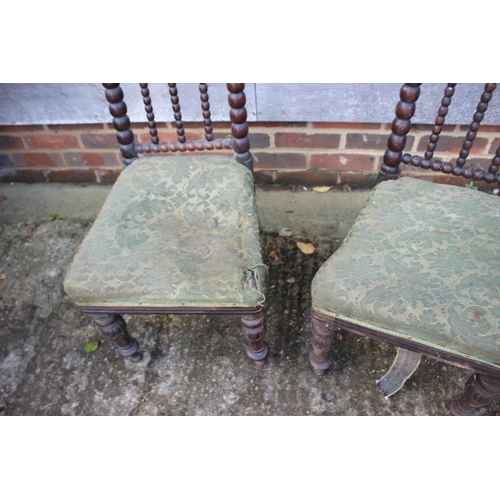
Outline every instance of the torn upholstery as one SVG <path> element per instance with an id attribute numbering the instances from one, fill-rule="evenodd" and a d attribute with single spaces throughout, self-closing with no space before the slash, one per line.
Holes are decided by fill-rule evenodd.
<path id="1" fill-rule="evenodd" d="M 95 222 L 82 243 L 66 276 L 64 286 L 67 293 L 80 306 L 218 307 L 251 307 L 263 304 L 264 298 L 263 289 L 266 269 L 262 261 L 259 240 L 258 220 L 254 197 L 253 177 L 250 171 L 230 157 L 221 155 L 141 157 L 120 174 Z"/>

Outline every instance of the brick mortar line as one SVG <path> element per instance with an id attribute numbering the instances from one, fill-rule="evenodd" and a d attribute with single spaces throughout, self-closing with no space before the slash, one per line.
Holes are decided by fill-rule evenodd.
<path id="1" fill-rule="evenodd" d="M 489 150 L 492 146 L 495 140 L 495 138 L 493 137 L 489 138 L 488 137 L 487 145 L 486 143 L 485 150 Z M 494 156 L 494 153 L 493 154 Z"/>
<path id="2" fill-rule="evenodd" d="M 122 170 L 122 167 L 118 166 L 112 167 L 114 166 L 12 166 L 8 167 L 0 167 L 0 171 L 2 169 L 7 170 L 11 169 L 20 170 L 45 170 L 49 171 L 82 170 L 111 170 L 109 171 L 118 170 Z"/>
<path id="3" fill-rule="evenodd" d="M 370 170 L 363 170 L 343 169 L 313 168 L 302 169 L 296 168 L 297 169 L 286 168 L 270 167 L 266 167 L 258 168 L 254 166 L 254 171 L 261 171 L 259 172 L 267 171 L 278 172 L 295 173 L 320 172 L 340 172 L 365 173 L 370 174 L 378 172 L 378 168 Z"/>
<path id="4" fill-rule="evenodd" d="M 365 173 L 373 173 L 378 171 L 378 167 L 371 170 L 334 169 L 320 168 L 297 168 L 293 169 L 289 168 L 267 167 L 257 168 L 256 166 L 255 170 L 262 171 L 268 171 L 292 173 L 323 172 L 342 172 Z M 56 171 L 64 171 L 77 169 L 80 167 L 8 167 L 9 169 L 20 170 Z M 411 166 L 405 165 L 401 169 L 405 171 L 417 172 L 423 175 L 428 175 L 432 176 L 439 175 L 447 175 L 440 172 L 435 172 L 429 169 L 423 169 Z M 85 170 L 91 170 L 95 171 L 100 170 L 112 171 L 119 170 L 124 170 L 120 167 L 97 166 L 93 167 L 86 167 Z M 454 177 L 462 177 L 460 176 L 451 176 Z"/>
<path id="5" fill-rule="evenodd" d="M 334 172 L 340 172 L 371 173 L 378 170 L 378 168 L 370 170 L 354 170 L 346 168 L 347 169 L 317 168 L 290 168 L 268 167 L 258 167 L 258 165 L 254 165 L 254 171 L 271 171 L 288 172 L 303 173 L 312 171 L 313 172 L 321 172 L 325 171 Z M 71 167 L 59 166 L 55 167 L 41 166 L 34 166 L 30 167 L 20 166 L 13 166 L 11 167 L 2 167 L 6 169 L 23 170 L 61 171 L 74 170 L 106 170 L 108 171 L 123 170 L 122 167 L 97 166 L 87 167 L 77 167 L 75 166 Z"/>
<path id="6" fill-rule="evenodd" d="M 309 148 L 272 146 L 266 147 L 255 147 L 251 148 L 251 152 L 256 153 L 281 153 L 285 154 L 289 153 L 300 154 L 351 154 L 374 155 L 384 153 L 386 148 L 375 149 L 347 148 L 339 146 L 338 148 Z M 82 153 L 112 154 L 119 155 L 118 144 L 116 148 L 76 148 L 62 149 L 40 148 L 33 149 L 29 148 L 20 149 L 16 148 L 6 148 L 0 149 L 1 154 L 35 154 L 39 153 L 50 154 L 67 154 Z M 480 153 L 472 153 L 468 156 L 477 157 L 491 158 L 495 153 L 484 152 Z M 410 150 L 405 150 L 404 153 L 418 154 L 423 155 L 425 151 L 416 149 L 414 145 Z M 439 156 L 455 156 L 459 153 L 441 152 L 437 149 L 434 153 Z M 217 154 L 216 150 L 205 153 L 213 154 Z M 489 149 L 491 145 L 490 143 L 485 149 Z M 172 153 L 168 153 L 165 155 L 172 155 Z"/>
<path id="7" fill-rule="evenodd" d="M 77 134 L 77 141 L 79 144 L 81 149 L 84 149 L 84 146 L 83 141 L 81 135 L 81 133 Z"/>
<path id="8" fill-rule="evenodd" d="M 39 153 L 58 153 L 62 154 L 71 153 L 83 153 L 87 152 L 92 153 L 110 153 L 119 154 L 118 143 L 116 148 L 88 148 L 84 147 L 80 148 L 66 148 L 62 149 L 44 148 L 26 148 L 22 149 L 14 148 L 5 148 L 0 150 L 1 151 L 6 154 L 11 154 L 26 153 L 30 154 Z M 356 148 L 311 148 L 289 147 L 270 146 L 268 147 L 255 147 L 251 148 L 251 152 L 278 152 L 285 153 L 289 152 L 306 154 L 307 153 L 314 153 L 318 152 L 322 153 L 327 152 L 361 152 L 366 154 L 370 154 L 369 151 L 385 152 L 385 148 L 378 150 L 372 150 Z"/>
<path id="9" fill-rule="evenodd" d="M 310 128 L 306 126 L 296 127 L 291 126 L 285 127 L 280 127 L 250 126 L 250 133 L 260 133 L 270 135 L 278 133 L 302 133 L 306 135 L 327 134 L 327 133 L 339 135 L 345 133 L 364 134 L 374 134 L 387 133 L 388 137 L 392 131 L 383 128 L 383 123 L 380 128 L 376 129 L 369 128 L 365 129 L 361 128 Z M 82 126 L 82 129 L 72 129 L 57 131 L 47 129 L 35 131 L 0 131 L 0 135 L 8 135 L 16 137 L 22 137 L 28 135 L 56 136 L 63 134 L 73 135 L 77 136 L 83 133 L 92 135 L 111 134 L 115 133 L 114 129 L 93 129 L 85 130 Z M 460 137 L 465 138 L 467 132 L 459 129 L 460 125 L 457 125 L 455 130 L 441 133 L 443 136 Z M 481 128 L 477 137 L 493 138 L 497 138 L 500 132 L 488 131 L 481 131 Z M 419 138 L 430 135 L 431 131 L 421 131 L 411 132 L 410 130 L 409 135 Z M 134 133 L 148 133 L 149 129 L 144 127 L 140 128 L 131 126 Z M 188 128 L 186 131 L 198 132 L 204 135 L 204 127 Z M 169 132 L 176 132 L 176 128 L 169 125 L 165 128 Z M 159 128 L 159 133 L 163 130 Z M 215 132 L 222 132 L 221 130 Z"/>
<path id="10" fill-rule="evenodd" d="M 306 168 L 308 171 L 311 167 L 311 156 L 312 156 L 311 152 L 307 152 L 305 153 L 306 161 Z"/>
<path id="11" fill-rule="evenodd" d="M 375 167 L 373 170 L 325 169 L 312 168 L 306 169 L 297 169 L 275 168 L 255 168 L 254 172 L 269 172 L 273 174 L 280 173 L 286 173 L 303 174 L 312 172 L 317 173 L 325 172 L 341 174 L 345 173 L 365 175 L 372 175 L 377 173 L 379 169 Z M 47 176 L 51 172 L 65 172 L 73 170 L 78 167 L 70 169 L 63 167 L 9 167 L 10 170 L 20 170 L 41 171 L 44 175 L 46 182 L 50 182 Z M 408 173 L 417 174 L 421 176 L 435 177 L 440 176 L 449 178 L 450 176 L 442 173 L 408 166 L 404 166 L 401 172 Z M 87 171 L 91 171 L 95 174 L 97 182 L 101 183 L 100 171 L 104 171 L 113 172 L 119 169 L 121 171 L 122 169 L 118 167 L 93 167 L 84 169 Z M 461 176 L 451 176 L 453 178 L 461 178 Z"/>
<path id="12" fill-rule="evenodd" d="M 339 149 L 341 148 L 345 148 L 347 141 L 347 132 L 343 132 L 345 133 L 342 133 L 340 138 L 339 145 Z"/>
<path id="13" fill-rule="evenodd" d="M 79 148 L 60 149 L 40 148 L 34 148 L 16 149 L 8 148 L 0 149 L 0 152 L 7 154 L 19 154 L 26 153 L 30 154 L 43 153 L 59 153 L 63 154 L 68 153 L 82 153 L 86 152 L 93 153 L 112 153 L 119 154 L 118 143 L 116 148 L 87 148 L 83 147 Z"/>
<path id="14" fill-rule="evenodd" d="M 346 149 L 334 148 L 330 149 L 320 148 L 316 149 L 312 148 L 290 148 L 280 147 L 274 148 L 268 147 L 270 148 L 251 148 L 251 153 L 291 153 L 298 154 L 296 153 L 307 154 L 360 154 L 368 156 L 372 155 L 380 155 L 385 153 L 386 148 L 380 149 Z M 492 153 L 471 153 L 468 157 L 492 158 Z M 458 156 L 458 153 L 443 152 L 435 151 L 435 156 L 450 156 L 448 157 Z M 405 150 L 404 153 L 417 154 L 423 157 L 424 151 L 418 150 L 414 153 L 413 150 Z"/>
<path id="15" fill-rule="evenodd" d="M 249 124 L 250 133 L 262 133 L 266 134 L 275 133 L 284 133 L 292 131 L 298 133 L 302 132 L 308 135 L 326 133 L 330 131 L 333 133 L 338 133 L 345 131 L 359 132 L 365 130 L 372 133 L 381 131 L 385 131 L 381 123 L 379 129 L 367 128 L 368 129 L 359 128 L 351 128 L 347 127 L 343 128 L 336 127 L 328 128 L 312 128 L 312 124 L 309 126 L 283 126 L 269 127 L 261 125 L 255 125 Z M 80 129 L 71 128 L 66 130 L 60 130 L 56 131 L 48 129 L 28 131 L 27 130 L 11 131 L 0 131 L 0 135 L 3 134 L 18 136 L 19 135 L 60 135 L 61 133 L 73 135 L 77 135 L 82 133 L 95 134 L 110 134 L 115 133 L 114 129 L 110 129 L 106 127 L 99 129 L 85 129 L 83 125 Z M 132 131 L 142 133 L 149 132 L 149 127 L 137 127 L 132 125 Z M 198 127 L 190 127 L 186 130 L 197 131 L 204 133 L 204 127 L 202 125 Z M 170 132 L 176 132 L 176 127 L 170 124 L 167 124 L 166 130 Z M 222 128 L 214 131 L 222 132 Z M 158 129 L 161 133 L 162 128 Z M 74 125 L 69 126 L 74 127 Z"/>
<path id="16" fill-rule="evenodd" d="M 348 122 L 338 121 L 282 121 L 270 120 L 268 121 L 247 121 L 250 128 L 274 129 L 273 128 L 286 130 L 293 127 L 314 130 L 329 129 L 325 124 L 331 124 L 331 130 L 342 129 L 357 130 L 363 126 L 370 130 L 385 130 L 390 132 L 392 126 L 392 122 L 360 122 L 352 121 Z M 95 122 L 97 123 L 73 123 L 67 124 L 61 123 L 39 124 L 28 125 L 26 124 L 18 125 L 14 124 L 8 125 L 0 125 L 0 128 L 5 127 L 15 127 L 20 129 L 24 127 L 35 126 L 40 126 L 44 132 L 57 133 L 60 131 L 54 131 L 49 127 L 68 127 L 68 131 L 82 129 L 89 126 L 89 130 L 102 130 L 115 131 L 112 121 L 108 122 Z M 460 130 L 460 126 L 469 129 L 470 122 L 459 124 L 450 124 L 445 122 L 442 127 L 453 127 L 455 132 L 465 132 L 465 130 Z M 204 128 L 203 121 L 187 121 L 183 120 L 184 125 L 190 128 Z M 176 131 L 175 120 L 156 120 L 157 124 L 165 124 L 166 128 L 172 130 Z M 131 123 L 132 128 L 148 128 L 146 116 L 144 120 Z M 212 121 L 213 125 L 219 127 L 225 127 L 229 130 L 232 122 L 228 121 Z M 432 129 L 436 123 L 418 123 L 412 122 L 412 127 L 425 127 Z M 480 129 L 487 127 L 500 127 L 500 123 L 496 124 L 491 124 L 482 122 Z M 36 133 L 42 130 L 19 130 L 17 133 Z M 93 127 L 102 125 L 103 129 L 93 129 Z M 372 128 L 375 124 L 380 128 Z M 314 125 L 321 125 L 316 129 Z M 276 124 L 270 127 L 270 123 Z M 301 124 L 299 125 L 289 125 L 291 124 Z"/>
<path id="17" fill-rule="evenodd" d="M 270 144 L 269 148 L 275 148 L 276 146 L 275 138 L 275 134 L 274 133 L 272 134 L 268 134 L 270 140 Z M 253 132 L 253 131 L 250 133 L 260 133 L 258 132 Z M 250 149 L 253 150 L 253 148 Z"/>
<path id="18" fill-rule="evenodd" d="M 292 128 L 301 128 L 313 131 L 325 129 L 338 130 L 342 129 L 351 130 L 357 130 L 363 128 L 374 131 L 385 131 L 390 132 L 392 127 L 392 122 L 336 122 L 314 121 L 310 122 L 300 121 L 246 121 L 250 128 L 275 129 L 281 129 L 286 130 Z M 51 126 L 64 127 L 82 128 L 89 127 L 89 130 L 106 130 L 111 131 L 115 130 L 112 122 L 100 122 L 98 123 L 58 124 L 42 125 L 47 131 L 55 132 L 47 127 Z M 462 133 L 469 130 L 470 122 L 459 124 L 452 124 L 444 123 L 442 126 L 446 128 L 451 127 L 453 133 Z M 220 130 L 225 129 L 229 130 L 232 122 L 228 121 L 212 121 L 212 125 Z M 203 121 L 183 121 L 185 127 L 193 129 L 196 128 L 204 128 Z M 156 120 L 157 125 L 165 126 L 169 130 L 176 130 L 175 120 L 169 121 L 162 121 Z M 147 120 L 131 122 L 131 128 L 148 128 Z M 424 123 L 412 122 L 411 127 L 425 127 L 431 130 L 435 127 L 435 123 Z M 481 123 L 480 131 L 488 127 L 495 127 L 500 128 L 500 123 L 493 123 Z M 103 129 L 92 129 L 98 125 L 103 125 Z M 11 127 L 17 127 L 17 125 L 4 125 Z M 460 127 L 466 127 L 466 130 L 461 130 Z M 21 132 L 37 132 L 25 130 Z M 19 125 L 20 128 L 25 125 Z M 375 124 L 378 128 L 374 127 Z"/>

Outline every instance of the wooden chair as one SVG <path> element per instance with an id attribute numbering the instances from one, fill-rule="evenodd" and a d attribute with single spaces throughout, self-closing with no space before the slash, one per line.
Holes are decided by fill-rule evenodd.
<path id="1" fill-rule="evenodd" d="M 99 327 L 102 333 L 117 344 L 119 353 L 136 363 L 142 359 L 137 340 L 129 336 L 122 314 L 236 314 L 241 324 L 242 332 L 248 341 L 247 354 L 257 367 L 263 367 L 269 350 L 265 341 L 264 286 L 266 268 L 262 261 L 259 240 L 259 228 L 255 202 L 244 84 L 227 83 L 232 139 L 214 139 L 207 84 L 200 84 L 199 88 L 206 140 L 186 140 L 176 84 L 168 84 L 174 114 L 178 141 L 160 143 L 148 85 L 143 83 L 141 89 L 149 126 L 151 142 L 144 144 L 135 143 L 122 90 L 119 84 L 103 84 L 125 168 L 114 185 L 99 215 L 83 241 L 65 277 L 64 286 L 67 293 Z M 224 149 L 234 149 L 234 157 L 215 152 Z"/>
<path id="2" fill-rule="evenodd" d="M 377 185 L 341 246 L 319 270 L 312 283 L 312 349 L 309 360 L 316 375 L 322 375 L 332 362 L 331 350 L 334 331 L 341 329 L 394 344 L 399 350 L 389 373 L 376 383 L 387 397 L 396 392 L 417 368 L 421 354 L 474 371 L 466 383 L 464 393 L 452 400 L 450 410 L 453 415 L 470 415 L 500 394 L 500 197 L 454 185 L 444 185 L 408 177 L 399 178 L 401 163 L 495 185 L 500 184 L 500 146 L 486 171 L 466 166 L 466 161 L 496 84 L 486 84 L 455 165 L 432 158 L 457 84 L 447 84 L 424 157 L 403 153 L 420 92 L 420 84 L 405 84 L 402 88 Z"/>

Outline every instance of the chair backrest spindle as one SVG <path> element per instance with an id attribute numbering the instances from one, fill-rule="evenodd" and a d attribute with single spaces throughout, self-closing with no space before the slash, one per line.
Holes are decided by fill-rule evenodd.
<path id="1" fill-rule="evenodd" d="M 120 150 L 124 165 L 127 166 L 137 158 L 137 154 L 132 130 L 130 128 L 130 121 L 127 115 L 127 107 L 123 99 L 125 97 L 119 83 L 104 83 L 105 93 L 105 97 L 109 104 L 109 110 L 113 118 L 113 124 L 116 131 L 117 139 L 120 145 Z"/>
<path id="2" fill-rule="evenodd" d="M 151 141 L 154 145 L 159 143 L 158 134 L 156 126 L 155 117 L 150 96 L 148 85 L 147 83 L 140 83 L 141 91 L 142 94 L 148 121 L 148 125 L 150 130 Z"/>
<path id="3" fill-rule="evenodd" d="M 209 100 L 208 91 L 208 87 L 206 83 L 200 83 L 199 86 L 201 105 L 204 119 L 205 137 L 207 141 L 213 141 L 213 131 L 211 119 L 210 105 Z"/>
<path id="4" fill-rule="evenodd" d="M 169 88 L 169 92 L 171 97 L 172 108 L 174 112 L 174 117 L 176 121 L 176 124 L 178 140 L 181 143 L 185 143 L 186 141 L 184 126 L 182 119 L 181 106 L 180 108 L 178 93 L 176 83 L 168 83 Z"/>
<path id="5" fill-rule="evenodd" d="M 448 83 L 448 85 L 445 89 L 444 96 L 441 101 L 441 105 L 438 110 L 438 114 L 436 118 L 434 127 L 430 136 L 424 156 L 424 158 L 428 160 L 432 159 L 434 150 L 435 150 L 440 134 L 442 130 L 449 107 L 451 103 L 451 99 L 454 93 L 456 83 Z"/>
<path id="6" fill-rule="evenodd" d="M 471 123 L 461 150 L 455 163 L 462 168 L 465 164 L 474 140 L 480 127 L 480 124 L 483 119 L 488 107 L 488 104 L 491 99 L 493 90 L 496 88 L 496 84 L 486 84 L 484 92 L 481 95 L 480 101 L 478 104 L 476 112 Z"/>
<path id="7" fill-rule="evenodd" d="M 396 117 L 392 123 L 391 133 L 388 140 L 388 147 L 384 155 L 383 164 L 380 169 L 378 181 L 392 179 L 397 179 L 399 175 L 399 167 L 402 160 L 403 162 L 403 151 L 406 144 L 406 137 L 411 127 L 411 121 L 416 109 L 416 103 L 420 94 L 420 83 L 408 83 L 403 85 L 400 91 L 400 100 L 396 107 Z"/>
<path id="8" fill-rule="evenodd" d="M 231 126 L 231 132 L 233 136 L 233 147 L 235 151 L 235 157 L 238 162 L 246 166 L 252 171 L 253 169 L 253 161 L 250 152 L 250 144 L 248 134 L 247 112 L 245 107 L 246 101 L 246 97 L 244 91 L 245 84 L 241 83 L 228 83 L 227 88 L 229 92 L 228 101 L 231 108 L 230 112 Z"/>
<path id="9" fill-rule="evenodd" d="M 406 137 L 411 127 L 411 119 L 414 114 L 417 100 L 420 94 L 420 84 L 404 84 L 400 93 L 400 100 L 396 108 L 396 117 L 392 124 L 392 132 L 389 137 L 383 163 L 380 169 L 377 182 L 399 178 L 401 163 L 452 175 L 489 183 L 500 184 L 500 176 L 498 172 L 500 165 L 500 146 L 497 150 L 487 171 L 464 166 L 468 157 L 490 101 L 497 84 L 486 83 L 481 96 L 458 157 L 455 163 L 432 159 L 451 101 L 456 84 L 448 84 L 445 91 L 425 153 L 424 158 L 403 152 L 406 142 Z"/>

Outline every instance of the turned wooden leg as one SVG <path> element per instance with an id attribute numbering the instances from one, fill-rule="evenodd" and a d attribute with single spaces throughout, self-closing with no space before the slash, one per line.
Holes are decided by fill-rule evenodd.
<path id="1" fill-rule="evenodd" d="M 248 344 L 246 351 L 248 356 L 258 368 L 262 368 L 265 364 L 269 351 L 268 344 L 265 342 L 266 326 L 264 309 L 256 313 L 238 315 L 239 322 L 240 322 L 243 335 L 246 337 Z"/>
<path id="2" fill-rule="evenodd" d="M 466 381 L 464 392 L 460 395 L 453 398 L 450 404 L 450 410 L 453 415 L 458 416 L 469 416 L 474 415 L 476 409 L 487 404 L 500 395 L 500 377 L 487 376 L 475 373 Z"/>
<path id="3" fill-rule="evenodd" d="M 142 353 L 138 352 L 138 343 L 136 339 L 129 336 L 127 329 L 126 323 L 122 316 L 118 314 L 108 313 L 86 313 L 98 326 L 103 334 L 117 344 L 119 354 L 128 358 L 134 362 L 139 362 L 143 357 Z"/>
<path id="4" fill-rule="evenodd" d="M 328 319 L 323 316 L 318 314 L 313 308 L 311 313 L 312 319 L 312 349 L 309 356 L 309 360 L 315 374 L 319 376 L 324 374 L 324 372 L 328 369 L 332 362 L 332 356 L 333 336 L 334 332 L 339 330 L 339 328 L 334 326 L 334 319 Z"/>

